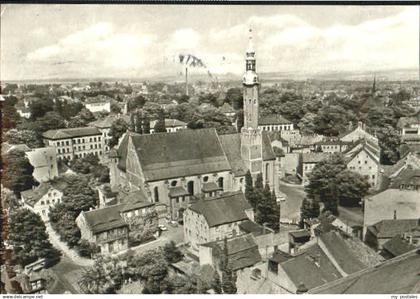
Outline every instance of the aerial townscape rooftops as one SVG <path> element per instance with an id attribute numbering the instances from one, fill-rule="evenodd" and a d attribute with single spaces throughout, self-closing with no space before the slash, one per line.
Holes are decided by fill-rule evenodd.
<path id="1" fill-rule="evenodd" d="M 416 296 L 420 291 L 420 92 L 418 77 L 418 6 L 363 7 L 359 5 L 286 7 L 270 5 L 212 6 L 95 6 L 94 10 L 64 4 L 37 6 L 22 4 L 2 10 L 2 50 L 10 55 L 2 56 L 1 105 L 2 134 L 1 167 L 2 242 L 1 292 L 9 294 L 167 294 L 400 294 Z M 77 27 L 56 20 L 71 20 Z M 100 15 L 107 22 L 95 23 Z M 158 20 L 152 27 L 150 16 Z"/>

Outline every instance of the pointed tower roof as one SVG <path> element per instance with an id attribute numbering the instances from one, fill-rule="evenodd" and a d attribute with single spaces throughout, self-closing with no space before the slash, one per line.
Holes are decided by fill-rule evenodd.
<path id="1" fill-rule="evenodd" d="M 253 42 L 252 30 L 250 27 L 249 32 L 249 39 L 247 53 L 255 53 Z"/>

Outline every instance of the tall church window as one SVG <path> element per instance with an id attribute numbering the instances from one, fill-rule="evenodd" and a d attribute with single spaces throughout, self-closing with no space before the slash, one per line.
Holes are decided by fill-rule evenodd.
<path id="1" fill-rule="evenodd" d="M 218 180 L 218 186 L 223 189 L 224 187 L 224 178 L 222 177 L 221 176 Z"/>
<path id="2" fill-rule="evenodd" d="M 154 186 L 154 196 L 155 202 L 159 202 L 159 193 L 157 185 L 155 188 Z"/>
<path id="3" fill-rule="evenodd" d="M 194 195 L 194 183 L 193 181 L 189 181 L 187 184 L 187 190 L 190 195 Z"/>
<path id="4" fill-rule="evenodd" d="M 267 182 L 269 175 L 269 165 L 267 162 L 265 169 L 265 179 Z"/>

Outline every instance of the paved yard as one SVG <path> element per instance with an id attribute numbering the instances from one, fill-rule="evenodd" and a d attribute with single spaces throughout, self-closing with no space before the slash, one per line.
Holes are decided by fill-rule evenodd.
<path id="1" fill-rule="evenodd" d="M 287 197 L 286 201 L 281 202 L 281 206 L 280 210 L 281 216 L 280 215 L 281 220 L 286 219 L 293 221 L 297 221 L 300 216 L 300 210 L 301 204 L 306 195 L 303 186 L 299 185 L 294 185 L 286 183 L 280 181 L 280 191 L 284 193 Z"/>
<path id="2" fill-rule="evenodd" d="M 80 280 L 83 270 L 87 268 L 74 263 L 71 259 L 66 256 L 63 256 L 58 264 L 54 265 L 51 269 L 54 273 L 57 280 L 57 283 L 52 290 L 48 290 L 54 294 L 61 294 L 67 291 L 72 292 L 70 293 L 76 294 L 80 293 L 78 285 L 78 281 Z"/>

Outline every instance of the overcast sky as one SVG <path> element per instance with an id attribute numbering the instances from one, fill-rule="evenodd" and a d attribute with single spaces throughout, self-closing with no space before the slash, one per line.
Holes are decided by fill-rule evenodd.
<path id="1" fill-rule="evenodd" d="M 387 70 L 401 68 L 419 69 L 419 6 L 413 6 L 316 6 L 229 6 L 107 5 L 3 5 L 1 9 L 1 80 L 60 78 L 131 77 L 141 77 L 165 74 L 179 74 L 181 67 L 176 57 L 181 53 L 190 53 L 202 59 L 212 73 L 241 73 L 244 69 L 243 59 L 247 44 L 248 28 L 253 27 L 255 48 L 257 52 L 257 67 L 259 72 L 292 72 L 363 71 Z"/>

